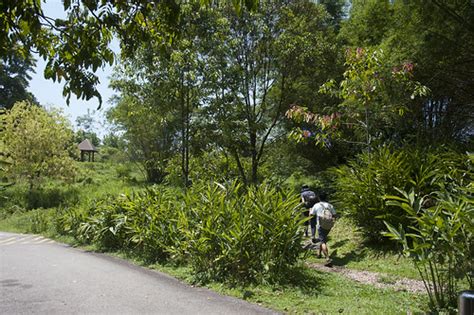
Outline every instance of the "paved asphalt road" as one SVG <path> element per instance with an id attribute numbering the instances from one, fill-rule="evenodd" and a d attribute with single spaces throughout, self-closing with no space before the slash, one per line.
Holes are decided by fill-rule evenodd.
<path id="1" fill-rule="evenodd" d="M 220 295 L 206 289 L 192 287 L 164 274 L 132 265 L 122 260 L 79 250 L 36 235 L 29 235 L 0 232 L 0 314 L 276 314 L 273 311 L 233 298 Z"/>

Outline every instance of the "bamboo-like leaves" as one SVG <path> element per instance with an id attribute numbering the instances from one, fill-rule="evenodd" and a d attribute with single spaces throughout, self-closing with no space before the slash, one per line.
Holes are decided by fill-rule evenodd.
<path id="1" fill-rule="evenodd" d="M 298 203 L 298 195 L 289 196 L 271 186 L 263 185 L 259 188 L 248 188 L 245 192 L 239 183 L 221 184 L 213 183 L 202 185 L 195 185 L 184 193 L 158 187 L 116 199 L 111 197 L 98 202 L 81 217 L 84 221 L 69 232 L 85 242 L 95 242 L 101 247 L 110 249 L 119 248 L 130 250 L 151 261 L 172 261 L 177 263 L 185 261 L 191 265 L 197 279 L 202 280 L 212 279 L 229 280 L 242 282 L 251 281 L 275 280 L 285 275 L 297 261 L 303 250 L 301 244 L 302 236 L 300 232 L 301 217 L 293 210 Z"/>

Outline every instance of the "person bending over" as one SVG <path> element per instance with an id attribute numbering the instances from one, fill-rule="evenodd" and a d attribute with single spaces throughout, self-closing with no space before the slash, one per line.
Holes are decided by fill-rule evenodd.
<path id="1" fill-rule="evenodd" d="M 325 193 L 319 196 L 319 201 L 312 207 L 310 211 L 310 215 L 312 215 L 316 218 L 317 222 L 318 232 L 318 239 L 313 239 L 313 243 L 320 242 L 319 253 L 320 257 L 322 252 L 325 257 L 328 265 L 330 263 L 329 252 L 327 244 L 328 235 L 332 228 L 334 224 L 337 215 L 333 205 L 327 202 Z"/>
<path id="2" fill-rule="evenodd" d="M 310 190 L 309 186 L 305 184 L 306 185 L 302 185 L 301 192 L 301 201 L 304 208 L 303 212 L 303 216 L 306 218 L 309 217 L 310 209 L 315 205 L 318 200 L 317 195 L 311 190 Z M 311 225 L 311 231 L 312 237 L 314 240 L 316 229 L 316 217 L 312 216 L 309 220 L 305 221 L 305 236 L 308 236 L 308 225 Z"/>

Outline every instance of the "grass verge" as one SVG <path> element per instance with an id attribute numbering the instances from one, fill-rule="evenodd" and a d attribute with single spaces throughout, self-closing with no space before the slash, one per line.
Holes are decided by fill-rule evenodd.
<path id="1" fill-rule="evenodd" d="M 206 286 L 219 293 L 232 296 L 265 306 L 278 311 L 291 314 L 394 314 L 419 313 L 424 311 L 427 300 L 425 294 L 414 294 L 402 291 L 396 291 L 389 289 L 378 289 L 369 285 L 361 284 L 336 274 L 322 272 L 305 268 L 301 268 L 293 280 L 293 284 L 284 286 L 268 285 L 233 287 L 219 283 L 211 283 Z M 189 283 L 193 281 L 189 268 L 161 265 L 153 265 L 152 268 L 159 270 Z"/>
<path id="2" fill-rule="evenodd" d="M 416 313 L 423 312 L 427 304 L 426 295 L 388 289 L 380 289 L 348 279 L 341 275 L 322 272 L 301 266 L 296 268 L 292 279 L 288 279 L 288 284 L 282 285 L 258 285 L 238 286 L 220 283 L 207 283 L 206 287 L 222 294 L 232 296 L 279 311 L 290 314 L 397 314 Z M 157 264 L 150 265 L 141 260 L 134 257 L 133 253 L 113 252 L 108 254 L 125 259 L 135 264 L 164 272 L 190 284 L 195 284 L 195 280 L 192 275 L 192 270 L 188 267 Z M 16 232 L 29 232 L 24 230 L 29 213 L 22 213 L 0 221 L 0 230 Z M 58 237 L 45 232 L 45 236 L 51 237 L 59 241 L 76 246 L 74 239 L 67 237 Z M 94 245 L 80 248 L 95 252 L 97 249 Z M 362 256 L 362 260 L 369 256 Z"/>
<path id="3" fill-rule="evenodd" d="M 417 271 L 411 260 L 388 248 L 372 247 L 365 244 L 361 235 L 356 226 L 347 218 L 340 218 L 329 235 L 329 240 L 328 244 L 331 257 L 335 266 L 342 266 L 353 269 L 363 270 L 377 272 L 398 277 L 402 277 L 421 280 Z M 315 254 L 308 256 L 308 262 L 321 262 L 321 260 L 316 258 Z"/>

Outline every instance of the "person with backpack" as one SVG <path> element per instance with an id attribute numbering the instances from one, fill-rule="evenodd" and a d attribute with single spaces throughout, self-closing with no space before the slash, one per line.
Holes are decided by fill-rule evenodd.
<path id="1" fill-rule="evenodd" d="M 333 205 L 327 202 L 325 194 L 320 194 L 319 198 L 318 196 L 319 201 L 311 208 L 310 213 L 313 217 L 317 218 L 318 232 L 318 239 L 313 238 L 313 243 L 320 242 L 319 252 L 318 256 L 321 257 L 321 253 L 323 253 L 326 259 L 328 265 L 330 265 L 331 261 L 329 257 L 329 252 L 327 244 L 328 235 L 334 224 L 337 215 Z"/>
<path id="2" fill-rule="evenodd" d="M 309 217 L 310 211 L 311 208 L 317 203 L 318 199 L 316 193 L 311 190 L 310 189 L 308 185 L 304 184 L 301 189 L 301 200 L 302 204 L 305 209 L 303 212 L 303 216 L 306 218 Z M 305 221 L 305 235 L 307 238 L 308 234 L 308 227 L 310 224 L 311 228 L 311 234 L 313 239 L 314 239 L 316 230 L 316 217 L 312 216 L 309 220 Z"/>

